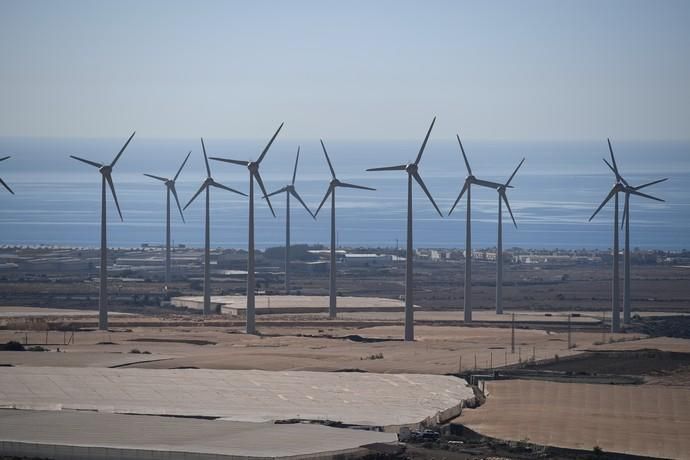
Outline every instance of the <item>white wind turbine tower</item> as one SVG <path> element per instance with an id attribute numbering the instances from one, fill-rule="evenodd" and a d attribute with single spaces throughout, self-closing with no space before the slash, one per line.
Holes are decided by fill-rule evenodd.
<path id="1" fill-rule="evenodd" d="M 128 145 L 136 133 L 134 131 L 110 164 L 102 164 L 72 155 L 70 157 L 94 167 L 98 168 L 101 175 L 101 237 L 100 260 L 100 280 L 99 303 L 99 330 L 108 330 L 107 278 L 107 224 L 106 213 L 107 209 L 106 202 L 106 182 L 110 189 L 120 217 L 121 221 L 123 220 L 115 190 L 111 174 L 114 167 Z"/>
<path id="2" fill-rule="evenodd" d="M 665 201 L 661 199 L 638 191 L 642 189 L 668 180 L 668 178 L 659 179 L 639 186 L 631 186 L 619 173 L 611 145 L 610 139 L 608 143 L 612 164 L 604 159 L 604 161 L 614 174 L 617 180 L 623 183 L 624 201 L 624 209 L 621 227 L 625 226 L 624 259 L 624 286 L 623 291 L 624 295 L 623 310 L 623 323 L 628 325 L 631 321 L 630 262 L 630 240 L 629 235 L 630 213 L 629 203 L 630 201 L 630 195 L 635 195 L 661 202 Z"/>
<path id="3" fill-rule="evenodd" d="M 404 337 L 405 341 L 414 341 L 414 282 L 413 261 L 414 257 L 413 240 L 413 209 L 412 194 L 413 178 L 425 193 L 440 216 L 444 217 L 436 204 L 418 172 L 418 166 L 428 141 L 431 132 L 436 121 L 436 117 L 434 117 L 415 160 L 413 163 L 367 169 L 367 171 L 406 171 L 408 175 L 407 194 L 407 233 L 406 256 L 405 299 L 405 326 Z"/>
<path id="4" fill-rule="evenodd" d="M 509 212 L 515 228 L 518 228 L 507 198 L 506 191 L 517 172 L 525 161 L 524 157 L 505 184 L 501 185 L 497 190 L 498 194 L 498 216 L 497 249 L 496 257 L 497 262 L 496 285 L 496 314 L 503 314 L 502 294 L 503 274 L 503 258 L 502 215 L 502 202 L 504 202 Z"/>
<path id="5" fill-rule="evenodd" d="M 173 195 L 183 222 L 185 222 L 183 213 L 175 187 L 175 183 L 186 163 L 192 151 L 190 151 L 182 163 L 173 179 L 166 178 L 150 174 L 143 174 L 146 176 L 163 182 L 166 188 L 166 241 L 165 264 L 165 288 L 167 292 L 171 278 L 171 194 Z"/>
<path id="6" fill-rule="evenodd" d="M 9 187 L 7 183 L 2 180 L 2 178 L 0 178 L 0 184 L 2 184 L 10 193 L 14 195 L 15 194 L 11 188 Z M 0 162 L 4 161 L 12 157 L 10 156 L 6 156 L 2 158 L 0 158 Z"/>
<path id="7" fill-rule="evenodd" d="M 204 142 L 201 137 L 202 150 L 207 174 L 206 178 L 200 187 L 183 209 L 187 209 L 202 191 L 205 191 L 205 236 L 204 259 L 204 282 L 203 295 L 204 299 L 203 310 L 204 315 L 211 314 L 210 301 L 211 297 L 210 260 L 210 188 L 213 187 L 235 193 L 244 196 L 248 195 L 216 182 L 212 177 Z"/>
<path id="8" fill-rule="evenodd" d="M 462 143 L 458 135 L 456 135 L 468 174 L 465 179 L 464 184 L 456 200 L 448 214 L 450 216 L 453 211 L 465 192 L 467 193 L 466 228 L 465 263 L 464 298 L 464 322 L 468 325 L 472 320 L 472 297 L 471 274 L 472 245 L 471 242 L 471 185 L 476 185 L 493 189 L 499 189 L 503 184 L 478 179 L 474 176 L 465 153 Z M 506 185 L 507 188 L 513 188 L 509 185 Z"/>
<path id="9" fill-rule="evenodd" d="M 320 140 L 322 148 L 330 170 L 332 178 L 324 197 L 314 215 L 316 217 L 330 195 L 331 199 L 331 229 L 330 259 L 329 288 L 329 319 L 336 319 L 336 251 L 336 236 L 335 223 L 336 211 L 335 202 L 336 188 L 340 187 L 367 190 L 376 190 L 372 188 L 343 182 L 338 180 L 322 139 Z"/>
<path id="10" fill-rule="evenodd" d="M 299 195 L 294 186 L 295 182 L 300 150 L 300 147 L 298 146 L 291 183 L 263 197 L 267 199 L 270 197 L 282 193 L 286 193 L 286 233 L 285 256 L 285 287 L 286 293 L 289 293 L 289 276 L 290 254 L 290 200 L 291 194 L 302 205 L 312 218 L 316 218 L 314 215 Z"/>
<path id="11" fill-rule="evenodd" d="M 255 317 L 255 291 L 256 287 L 255 278 L 255 254 L 254 231 L 254 179 L 258 184 L 264 197 L 267 193 L 259 172 L 260 164 L 265 157 L 268 151 L 284 124 L 282 122 L 256 161 L 249 161 L 228 159 L 216 157 L 212 157 L 211 159 L 247 167 L 249 174 L 249 207 L 248 230 L 248 252 L 247 275 L 246 314 L 246 334 L 256 334 Z M 268 197 L 265 199 L 274 218 L 276 216 Z"/>

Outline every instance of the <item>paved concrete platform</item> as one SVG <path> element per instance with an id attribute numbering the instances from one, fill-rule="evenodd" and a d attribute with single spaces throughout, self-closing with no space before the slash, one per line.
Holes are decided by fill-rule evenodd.
<path id="1" fill-rule="evenodd" d="M 263 295 L 255 297 L 255 311 L 257 315 L 278 314 L 327 313 L 329 300 L 328 296 L 312 296 L 282 295 L 268 296 Z M 404 312 L 404 305 L 399 300 L 371 297 L 338 297 L 338 312 L 372 311 L 387 312 Z M 213 296 L 211 299 L 212 309 L 223 314 L 241 317 L 246 316 L 246 296 Z M 172 306 L 203 310 L 203 296 L 179 296 L 171 299 Z"/>
<path id="2" fill-rule="evenodd" d="M 256 422 L 295 419 L 341 422 L 345 424 L 373 426 L 395 431 L 401 426 L 417 426 L 421 423 L 438 423 L 457 416 L 464 401 L 474 398 L 473 390 L 461 379 L 442 375 L 303 372 L 287 372 L 194 369 L 120 369 L 53 367 L 10 367 L 0 371 L 0 408 L 44 410 L 89 410 L 98 412 L 206 417 L 235 421 Z"/>
<path id="3" fill-rule="evenodd" d="M 396 434 L 302 424 L 250 423 L 144 416 L 63 411 L 59 412 L 0 410 L 0 454 L 58 459 L 125 459 L 164 459 L 179 458 L 200 460 L 242 458 L 332 458 L 336 455 L 354 457 L 368 452 L 359 446 L 381 442 L 385 443 L 396 442 Z"/>

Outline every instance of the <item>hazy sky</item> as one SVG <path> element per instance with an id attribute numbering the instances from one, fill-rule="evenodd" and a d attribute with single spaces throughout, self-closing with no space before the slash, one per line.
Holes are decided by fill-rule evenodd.
<path id="1" fill-rule="evenodd" d="M 690 1 L 538 1 L 534 2 L 390 1 L 18 1 L 0 0 L 0 136 L 125 137 L 135 128 L 140 137 L 172 138 L 205 136 L 227 138 L 268 138 L 280 121 L 286 121 L 283 138 L 374 139 L 421 139 L 433 115 L 439 115 L 435 137 L 449 138 L 459 131 L 467 138 L 517 140 L 566 139 L 690 139 Z"/>

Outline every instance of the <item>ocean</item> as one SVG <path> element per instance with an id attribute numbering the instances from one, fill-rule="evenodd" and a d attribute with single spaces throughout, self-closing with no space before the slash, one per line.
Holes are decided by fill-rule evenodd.
<path id="1" fill-rule="evenodd" d="M 521 142 L 463 141 L 476 177 L 503 183 L 524 155 L 526 161 L 514 179 L 508 197 L 519 227 L 515 229 L 504 206 L 504 247 L 586 249 L 604 249 L 612 247 L 613 201 L 591 222 L 587 220 L 607 194 L 615 179 L 600 159 L 609 155 L 605 139 L 595 142 Z M 110 162 L 128 136 L 126 132 L 121 139 L 46 139 L 0 138 L 0 156 L 12 155 L 11 159 L 0 163 L 0 176 L 16 191 L 14 196 L 0 189 L 0 245 L 53 245 L 75 247 L 98 247 L 100 239 L 100 176 L 96 169 L 67 157 L 73 154 L 99 162 Z M 338 189 L 336 206 L 338 245 L 361 247 L 405 247 L 406 175 L 403 171 L 365 172 L 366 168 L 405 163 L 414 159 L 422 139 L 406 141 L 325 141 L 340 181 L 378 188 L 374 191 Z M 146 177 L 142 173 L 172 177 L 189 149 L 193 153 L 176 186 L 183 206 L 203 181 L 205 174 L 199 140 L 158 140 L 135 137 L 112 173 L 125 222 L 119 222 L 112 198 L 108 196 L 108 238 L 110 247 L 139 247 L 142 243 L 157 244 L 164 243 L 164 184 Z M 631 198 L 631 248 L 672 250 L 690 248 L 690 142 L 612 142 L 621 173 L 633 186 L 667 176 L 670 180 L 643 190 L 666 201 L 661 203 L 637 197 Z M 463 248 L 465 236 L 465 197 L 449 218 L 447 214 L 459 192 L 466 172 L 456 141 L 432 138 L 420 164 L 420 173 L 445 217 L 439 217 L 420 188 L 414 187 L 414 237 L 416 248 Z M 326 190 L 331 176 L 317 140 L 299 141 L 278 138 L 260 168 L 269 193 L 290 182 L 297 144 L 302 146 L 296 189 L 314 211 Z M 211 238 L 213 247 L 247 248 L 247 199 L 215 188 L 211 193 Z M 497 227 L 497 192 L 474 186 L 472 192 L 473 248 L 495 247 Z M 256 246 L 260 248 L 284 245 L 285 195 L 271 198 L 277 217 L 273 219 L 256 186 Z M 292 243 L 329 244 L 330 202 L 326 203 L 315 221 L 292 199 Z M 203 246 L 203 194 L 185 212 L 186 224 L 173 207 L 173 243 L 196 247 Z M 247 160 L 256 158 L 267 140 L 234 140 L 206 139 L 208 155 Z M 245 167 L 210 161 L 215 180 L 247 193 L 249 176 Z"/>

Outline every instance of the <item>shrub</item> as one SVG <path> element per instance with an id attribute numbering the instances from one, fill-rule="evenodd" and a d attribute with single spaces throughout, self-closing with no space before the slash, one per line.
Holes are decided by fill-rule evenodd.
<path id="1" fill-rule="evenodd" d="M 45 348 L 39 345 L 35 345 L 37 346 L 32 346 L 27 349 L 29 351 L 38 352 L 51 351 L 47 348 Z"/>
<path id="2" fill-rule="evenodd" d="M 25 350 L 24 346 L 20 343 L 16 341 L 8 341 L 8 342 L 1 346 L 0 349 L 6 351 L 25 351 Z"/>

